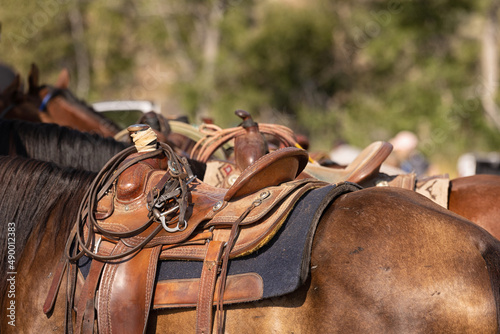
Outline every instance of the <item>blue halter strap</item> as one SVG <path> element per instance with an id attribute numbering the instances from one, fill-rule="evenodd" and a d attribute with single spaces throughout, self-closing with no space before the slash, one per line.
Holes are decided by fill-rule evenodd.
<path id="1" fill-rule="evenodd" d="M 46 111 L 48 102 L 50 101 L 54 94 L 54 91 L 49 91 L 45 97 L 43 99 L 39 108 L 40 111 L 42 112 Z"/>

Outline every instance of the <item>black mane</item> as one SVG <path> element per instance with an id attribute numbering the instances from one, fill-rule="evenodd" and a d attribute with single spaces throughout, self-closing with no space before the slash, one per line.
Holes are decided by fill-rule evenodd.
<path id="1" fill-rule="evenodd" d="M 117 141 L 112 138 L 105 138 L 98 135 L 82 132 L 55 124 L 41 123 L 34 123 L 17 120 L 0 120 L 0 155 L 18 155 L 41 160 L 54 162 L 58 165 L 88 170 L 97 172 L 116 154 L 130 145 Z"/>
<path id="2" fill-rule="evenodd" d="M 92 172 L 65 167 L 60 167 L 52 163 L 20 157 L 2 156 L 0 160 L 0 243 L 0 266 L 2 270 L 0 276 L 0 296 L 5 296 L 7 267 L 8 233 L 9 223 L 15 223 L 15 239 L 16 261 L 21 258 L 28 239 L 32 237 L 38 246 L 42 239 L 49 216 L 59 222 L 54 238 L 54 244 L 57 233 L 68 236 L 72 226 L 75 221 L 80 203 L 86 190 L 97 174 Z M 61 239 L 57 242 L 66 242 Z"/>

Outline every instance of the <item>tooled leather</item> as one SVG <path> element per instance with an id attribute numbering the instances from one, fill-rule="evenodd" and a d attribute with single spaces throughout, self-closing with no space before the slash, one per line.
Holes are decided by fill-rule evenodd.
<path id="1" fill-rule="evenodd" d="M 220 226 L 229 225 L 241 216 L 244 211 L 256 200 L 260 198 L 261 194 L 268 192 L 270 194 L 263 201 L 261 205 L 252 210 L 242 222 L 240 225 L 245 225 L 253 223 L 260 220 L 274 208 L 279 203 L 290 194 L 294 190 L 307 184 L 308 186 L 315 185 L 325 185 L 326 182 L 309 179 L 304 179 L 287 182 L 277 186 L 273 186 L 262 189 L 256 193 L 244 197 L 239 199 L 227 202 L 227 205 L 221 210 L 214 212 L 209 212 L 205 218 L 211 220 L 206 226 Z"/>
<path id="2" fill-rule="evenodd" d="M 263 208 L 265 213 L 261 218 L 261 214 L 257 214 L 253 218 L 259 218 L 257 220 L 242 226 L 235 244 L 232 249 L 230 254 L 230 258 L 234 258 L 255 251 L 266 243 L 279 229 L 294 206 L 294 203 L 306 192 L 314 188 L 325 185 L 325 182 L 316 181 L 312 182 L 302 182 L 298 183 L 286 193 L 279 203 L 272 202 L 273 207 Z M 163 250 L 160 256 L 161 259 L 203 260 L 206 249 L 204 245 L 179 245 L 177 247 Z M 227 240 L 230 233 L 230 229 L 217 227 L 213 232 L 213 240 Z M 224 214 L 224 210 L 231 209 L 231 203 L 227 203 L 220 213 Z M 259 198 L 254 195 L 248 199 L 248 206 L 252 203 L 251 199 Z M 260 206 L 251 211 L 257 210 Z M 231 220 L 235 217 L 231 215 Z"/>
<path id="3" fill-rule="evenodd" d="M 117 266 L 105 266 L 104 270 L 99 287 L 97 310 L 99 322 L 99 333 L 104 334 L 109 333 L 110 328 L 111 316 L 110 308 L 109 303 L 109 290 L 114 280 L 115 274 L 116 274 Z M 110 254 L 122 252 L 125 247 L 122 243 L 118 243 Z"/>
<path id="4" fill-rule="evenodd" d="M 144 190 L 141 196 L 129 203 L 123 203 L 119 201 L 115 201 L 115 209 L 113 215 L 106 219 L 99 222 L 100 226 L 105 229 L 110 231 L 117 232 L 130 231 L 138 228 L 148 222 L 148 217 L 149 211 L 147 207 L 147 200 L 146 195 L 151 188 L 158 183 L 158 182 L 166 172 L 161 170 L 154 170 L 147 173 L 146 181 L 144 185 Z M 193 231 L 201 221 L 192 220 L 189 216 L 193 216 L 193 206 L 191 203 L 188 209 L 187 216 L 190 222 L 184 231 L 171 233 L 162 230 L 152 241 L 148 243 L 147 247 L 150 247 L 161 244 L 172 244 L 179 243 L 189 238 Z M 140 234 L 130 238 L 123 238 L 121 239 L 127 246 L 135 246 L 141 242 L 157 227 L 157 223 L 153 223 L 150 227 Z M 192 193 L 190 201 L 196 200 L 196 195 Z M 201 199 L 197 208 L 201 207 L 203 203 Z"/>
<path id="5" fill-rule="evenodd" d="M 302 180 L 292 181 L 284 184 L 263 189 L 259 192 L 224 204 L 220 210 L 214 211 L 213 208 L 216 203 L 222 200 L 226 190 L 207 185 L 196 179 L 190 185 L 190 204 L 187 215 L 187 227 L 184 231 L 171 233 L 161 230 L 146 247 L 151 247 L 160 244 L 164 245 L 181 243 L 189 238 L 200 224 L 208 221 L 207 227 L 214 225 L 221 226 L 228 226 L 237 219 L 259 197 L 262 192 L 269 192 L 269 196 L 243 220 L 242 225 L 254 223 L 260 220 L 266 215 L 295 189 L 306 184 L 312 184 L 311 180 Z M 140 197 L 131 203 L 125 204 L 115 200 L 115 208 L 112 216 L 100 222 L 101 227 L 111 231 L 121 232 L 132 230 L 141 226 L 148 221 L 148 212 L 145 193 Z M 141 243 L 156 227 L 158 223 L 153 223 L 150 227 L 140 234 L 130 238 L 123 238 L 122 242 L 131 247 Z M 149 189 L 156 184 L 166 172 L 155 170 L 148 173 L 145 189 Z M 323 185 L 320 181 L 314 181 Z"/>
<path id="6" fill-rule="evenodd" d="M 188 227 L 183 232 L 173 233 L 160 232 L 148 246 L 152 246 L 157 242 L 164 244 L 178 243 L 185 239 L 203 219 L 210 219 L 211 217 L 201 218 L 205 214 L 210 212 L 211 207 L 217 202 L 224 199 L 231 202 L 241 195 L 250 193 L 269 185 L 273 186 L 294 179 L 296 175 L 304 167 L 303 161 L 307 162 L 307 154 L 302 150 L 289 148 L 280 150 L 261 158 L 253 165 L 247 168 L 240 176 L 231 189 L 227 190 L 209 186 L 197 180 L 190 185 L 191 198 L 188 200 L 191 204 L 187 213 Z M 168 164 L 164 156 L 160 159 L 147 159 L 139 162 L 123 171 L 116 182 L 116 195 L 113 202 L 113 215 L 99 222 L 102 227 L 112 232 L 119 230 L 134 230 L 144 225 L 148 220 L 147 195 L 159 182 L 167 171 L 157 168 L 165 168 Z M 151 233 L 155 228 L 154 224 L 138 236 L 135 241 L 133 237 L 126 240 L 127 244 L 137 244 Z M 99 211 L 107 212 L 106 207 L 112 206 L 101 199 Z M 121 165 L 132 159 L 138 154 L 131 154 Z"/>
<path id="7" fill-rule="evenodd" d="M 133 168 L 128 168 L 122 172 L 116 184 L 116 201 L 124 203 L 129 203 L 133 202 L 140 197 L 146 191 L 147 185 L 148 172 L 155 170 L 167 170 L 168 166 L 166 155 L 162 154 L 159 157 L 151 158 L 140 161 L 133 166 Z M 127 159 L 124 160 L 121 165 L 126 163 L 139 155 L 138 153 L 130 155 Z"/>

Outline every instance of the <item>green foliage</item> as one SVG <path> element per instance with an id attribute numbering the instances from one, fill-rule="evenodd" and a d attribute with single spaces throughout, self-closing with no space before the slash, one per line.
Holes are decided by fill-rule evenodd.
<path id="1" fill-rule="evenodd" d="M 388 140 L 400 130 L 413 130 L 421 139 L 420 149 L 433 161 L 454 161 L 463 152 L 499 150 L 500 137 L 485 118 L 480 101 L 480 64 L 482 23 L 489 10 L 490 1 L 443 0 L 429 1 L 365 1 L 289 0 L 285 1 L 217 0 L 162 1 L 144 0 L 139 3 L 122 0 L 99 2 L 45 0 L 29 1 L 6 1 L 0 13 L 3 31 L 0 46 L 0 59 L 14 66 L 25 78 L 31 62 L 37 63 L 42 71 L 42 81 L 52 84 L 62 67 L 69 67 L 74 79 L 78 77 L 77 59 L 69 14 L 74 5 L 82 15 L 91 79 L 89 96 L 79 96 L 90 101 L 141 97 L 159 100 L 177 114 L 188 114 L 195 123 L 199 116 L 211 116 L 220 126 L 235 126 L 239 121 L 234 114 L 235 109 L 249 110 L 259 122 L 279 122 L 309 136 L 314 149 L 328 150 L 335 139 L 341 138 L 361 148 L 376 140 Z M 217 37 L 210 41 L 208 32 L 215 32 Z M 210 45 L 216 50 L 210 59 Z"/>

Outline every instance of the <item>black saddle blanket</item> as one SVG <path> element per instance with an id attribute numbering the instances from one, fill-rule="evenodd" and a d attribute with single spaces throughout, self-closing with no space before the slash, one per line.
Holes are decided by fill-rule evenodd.
<path id="1" fill-rule="evenodd" d="M 362 189 L 356 184 L 346 182 L 330 185 L 312 190 L 305 194 L 296 204 L 294 208 L 287 218 L 283 226 L 267 245 L 247 256 L 230 260 L 228 274 L 232 275 L 253 272 L 257 273 L 262 277 L 264 284 L 263 298 L 277 297 L 294 291 L 308 278 L 312 243 L 317 225 L 322 214 L 329 204 L 342 194 Z M 193 261 L 161 261 L 158 266 L 157 280 L 200 278 L 203 262 Z M 90 265 L 89 258 L 82 258 L 79 263 L 80 269 L 86 278 Z"/>

